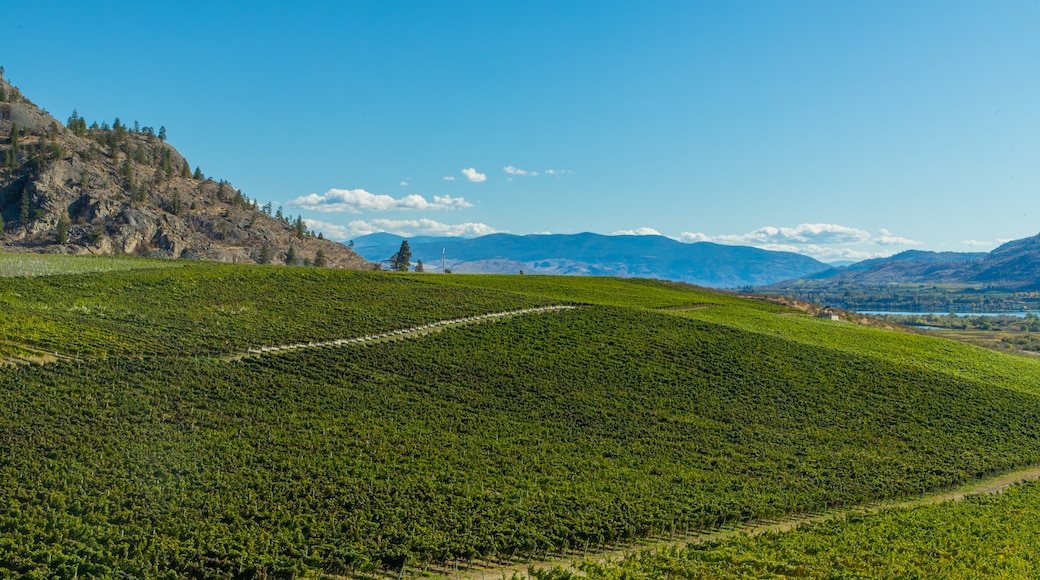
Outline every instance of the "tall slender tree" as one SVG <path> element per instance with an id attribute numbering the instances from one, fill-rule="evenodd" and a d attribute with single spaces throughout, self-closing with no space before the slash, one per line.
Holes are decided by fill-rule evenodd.
<path id="1" fill-rule="evenodd" d="M 56 235 L 57 243 L 61 245 L 66 245 L 69 239 L 68 232 L 69 223 L 68 218 L 63 214 L 59 219 L 56 228 Z"/>
<path id="2" fill-rule="evenodd" d="M 400 247 L 399 251 L 390 257 L 389 261 L 392 269 L 398 271 L 407 272 L 410 266 L 411 254 L 410 248 L 407 240 L 403 240 Z"/>

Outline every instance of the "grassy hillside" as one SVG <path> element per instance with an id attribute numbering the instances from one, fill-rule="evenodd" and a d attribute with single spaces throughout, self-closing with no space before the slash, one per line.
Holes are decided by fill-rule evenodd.
<path id="1" fill-rule="evenodd" d="M 811 319 L 772 305 L 652 281 L 514 276 L 427 276 L 188 263 L 181 267 L 2 279 L 0 330 L 9 347 L 45 348 L 70 359 L 0 369 L 0 574 L 229 577 L 346 572 L 479 556 L 522 554 L 809 510 L 942 488 L 980 476 L 1040 461 L 1040 400 L 1017 373 L 1040 373 L 1040 363 L 952 343 Z M 582 304 L 578 309 L 503 318 L 404 340 L 296 351 L 229 362 L 222 355 L 252 346 L 345 338 L 462 316 L 559 303 Z"/>

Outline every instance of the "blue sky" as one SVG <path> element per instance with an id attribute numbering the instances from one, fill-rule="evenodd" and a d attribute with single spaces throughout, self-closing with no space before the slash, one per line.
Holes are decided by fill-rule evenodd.
<path id="1" fill-rule="evenodd" d="M 167 129 L 170 142 L 209 176 L 227 180 L 261 203 L 271 201 L 337 240 L 383 230 L 405 235 L 511 233 L 657 233 L 686 241 L 706 240 L 796 251 L 828 261 L 890 254 L 905 249 L 975 251 L 1040 233 L 1040 3 L 1031 1 L 976 2 L 694 1 L 666 2 L 193 2 L 10 2 L 3 11 L 7 42 L 0 55 L 8 80 L 62 121 L 75 109 L 90 121 L 119 119 Z"/>

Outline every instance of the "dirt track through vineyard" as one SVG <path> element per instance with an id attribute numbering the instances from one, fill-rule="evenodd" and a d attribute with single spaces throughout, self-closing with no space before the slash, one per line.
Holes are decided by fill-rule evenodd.
<path id="1" fill-rule="evenodd" d="M 872 514 L 886 509 L 907 508 L 961 500 L 970 495 L 998 493 L 1015 484 L 1040 479 L 1040 465 L 980 480 L 952 489 L 901 500 L 891 500 L 849 508 L 829 510 L 823 513 L 799 514 L 775 520 L 756 520 L 742 524 L 686 535 L 679 534 L 675 537 L 659 537 L 645 539 L 635 544 L 586 552 L 581 549 L 565 555 L 551 555 L 545 559 L 504 564 L 486 563 L 482 567 L 477 561 L 465 568 L 460 565 L 457 571 L 451 563 L 446 568 L 429 569 L 432 574 L 460 580 L 497 580 L 503 578 L 509 580 L 515 573 L 526 578 L 529 566 L 541 569 L 554 567 L 574 571 L 578 563 L 587 560 L 601 563 L 619 560 L 635 552 L 721 540 L 736 536 L 790 531 L 804 524 L 824 521 L 855 514 Z M 406 576 L 419 570 L 407 569 Z"/>
<path id="2" fill-rule="evenodd" d="M 420 326 L 353 338 L 319 342 L 299 343 L 275 346 L 265 346 L 248 350 L 225 358 L 225 360 L 238 360 L 243 358 L 310 348 L 327 348 L 419 337 L 451 327 L 484 322 L 521 315 L 573 309 L 578 307 L 570 305 L 555 305 L 492 313 L 439 321 Z"/>

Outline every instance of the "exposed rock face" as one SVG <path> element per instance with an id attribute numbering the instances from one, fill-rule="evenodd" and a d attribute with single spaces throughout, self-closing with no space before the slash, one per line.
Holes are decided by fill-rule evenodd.
<path id="1" fill-rule="evenodd" d="M 247 263 L 284 263 L 290 248 L 300 262 L 318 260 L 319 250 L 326 266 L 357 269 L 368 268 L 370 264 L 346 246 L 308 234 L 302 224 L 271 216 L 269 208 L 258 207 L 227 183 L 207 179 L 192 171 L 184 158 L 148 128 L 137 132 L 122 126 L 87 128 L 86 122 L 63 124 L 25 99 L 16 88 L 0 78 L 0 212 L 4 226 L 0 233 L 0 251 L 90 254 L 134 254 Z"/>

